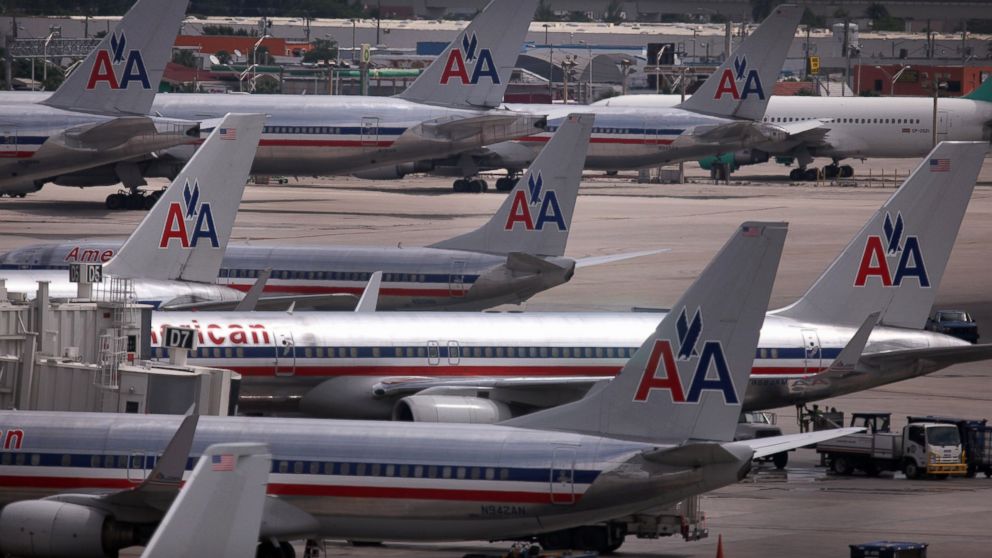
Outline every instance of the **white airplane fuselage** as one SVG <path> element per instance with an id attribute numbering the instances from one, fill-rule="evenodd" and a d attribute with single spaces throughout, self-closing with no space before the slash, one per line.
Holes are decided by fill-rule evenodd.
<path id="1" fill-rule="evenodd" d="M 774 96 L 770 99 L 764 121 L 770 124 L 786 124 L 814 119 L 830 119 L 821 127 L 828 131 L 823 140 L 807 145 L 812 156 L 836 158 L 906 158 L 924 156 L 933 146 L 933 99 L 925 97 L 852 97 Z M 992 103 L 962 98 L 940 98 L 938 104 L 937 141 L 988 141 L 992 136 Z M 629 95 L 602 101 L 602 106 L 636 108 L 653 111 L 678 104 L 681 98 L 676 95 Z M 801 138 L 762 145 L 761 149 L 772 154 L 787 154 L 801 143 Z"/>
<path id="2" fill-rule="evenodd" d="M 167 358 L 165 350 L 159 348 L 161 330 L 167 325 L 192 327 L 198 331 L 199 348 L 190 355 L 191 363 L 233 369 L 244 376 L 241 393 L 245 404 L 289 410 L 306 394 L 308 413 L 339 418 L 390 418 L 395 398 L 372 395 L 378 383 L 406 378 L 598 378 L 614 376 L 660 321 L 662 313 L 370 313 L 304 313 L 156 312 L 153 317 L 152 357 Z M 805 323 L 769 314 L 761 332 L 744 405 L 744 409 L 766 409 L 835 396 L 932 372 L 939 368 L 925 362 L 899 369 L 853 374 L 842 383 L 821 380 L 815 376 L 827 368 L 858 328 Z M 864 350 L 865 355 L 894 350 L 971 346 L 960 339 L 927 331 L 875 327 Z"/>

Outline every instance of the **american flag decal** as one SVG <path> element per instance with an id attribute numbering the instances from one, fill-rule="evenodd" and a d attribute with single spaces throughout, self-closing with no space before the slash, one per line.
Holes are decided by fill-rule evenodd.
<path id="1" fill-rule="evenodd" d="M 233 471 L 235 462 L 233 454 L 222 454 L 220 455 L 215 455 L 211 456 L 212 470 L 223 472 Z"/>
<path id="2" fill-rule="evenodd" d="M 225 140 L 237 140 L 236 133 L 236 128 L 220 128 L 219 133 L 220 139 Z"/>
<path id="3" fill-rule="evenodd" d="M 951 170 L 951 166 L 950 159 L 944 158 L 938 159 L 930 159 L 929 164 L 929 168 L 931 172 L 948 172 Z"/>

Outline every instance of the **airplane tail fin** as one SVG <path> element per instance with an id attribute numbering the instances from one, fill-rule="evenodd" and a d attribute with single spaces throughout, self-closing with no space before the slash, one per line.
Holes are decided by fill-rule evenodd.
<path id="1" fill-rule="evenodd" d="M 992 102 L 992 78 L 986 76 L 986 79 L 975 89 L 966 95 L 962 98 L 973 100 L 989 102 Z"/>
<path id="2" fill-rule="evenodd" d="M 567 431 L 655 442 L 681 443 L 687 440 L 728 441 L 732 439 L 744 397 L 764 316 L 768 303 L 787 231 L 787 224 L 748 222 L 740 227 L 614 379 L 594 387 L 586 397 L 576 402 L 513 419 L 504 423 L 511 426 Z"/>
<path id="3" fill-rule="evenodd" d="M 67 78 L 57 90 L 43 104 L 59 109 L 107 114 L 149 114 L 166 65 L 171 59 L 173 46 L 188 4 L 187 0 L 138 0 L 117 25 Z"/>
<path id="4" fill-rule="evenodd" d="M 857 327 L 873 312 L 882 312 L 881 325 L 919 329 L 923 326 L 934 300 L 988 147 L 984 142 L 941 142 L 926 156 L 902 185 L 869 220 L 843 251 L 797 302 L 771 313 L 799 320 Z"/>
<path id="5" fill-rule="evenodd" d="M 254 556 L 261 526 L 269 471 L 271 467 L 271 456 L 265 445 L 249 443 L 230 443 L 209 446 L 197 463 L 189 479 L 159 525 L 142 555 L 143 558 L 167 558 L 183 556 Z"/>
<path id="6" fill-rule="evenodd" d="M 490 108 L 498 106 L 501 102 L 537 6 L 537 0 L 492 0 L 404 92 L 396 97 L 415 102 L 461 108 Z"/>
<path id="7" fill-rule="evenodd" d="M 265 119 L 264 115 L 244 114 L 228 114 L 203 143 L 152 209 L 110 261 L 103 266 L 107 274 L 123 277 L 215 283 L 229 239 Z"/>
<path id="8" fill-rule="evenodd" d="M 733 53 L 697 90 L 691 97 L 678 106 L 684 109 L 716 116 L 741 118 L 757 121 L 762 119 L 775 83 L 785 61 L 803 11 L 803 7 L 792 5 L 782 5 L 777 7 L 751 35 L 747 37 Z"/>
<path id="9" fill-rule="evenodd" d="M 594 118 L 593 114 L 572 114 L 567 117 L 491 219 L 479 229 L 432 245 L 436 248 L 476 251 L 499 254 L 518 252 L 544 256 L 560 256 L 564 254 L 577 198 Z"/>

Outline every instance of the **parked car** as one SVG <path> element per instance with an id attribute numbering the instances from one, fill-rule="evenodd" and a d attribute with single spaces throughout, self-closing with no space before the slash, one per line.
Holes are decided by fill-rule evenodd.
<path id="1" fill-rule="evenodd" d="M 977 343 L 979 336 L 977 324 L 972 318 L 968 312 L 960 310 L 935 310 L 928 319 L 926 326 L 927 330 L 938 332 L 953 336 L 972 343 Z"/>

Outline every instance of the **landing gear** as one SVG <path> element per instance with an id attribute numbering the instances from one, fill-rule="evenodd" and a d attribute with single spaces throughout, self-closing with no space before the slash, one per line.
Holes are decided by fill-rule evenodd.
<path id="1" fill-rule="evenodd" d="M 276 542 L 268 540 L 264 540 L 259 543 L 256 552 L 256 558 L 295 558 L 295 551 L 290 543 L 283 541 Z"/>
<path id="2" fill-rule="evenodd" d="M 497 180 L 495 184 L 496 190 L 499 192 L 507 192 L 511 191 L 515 187 L 517 182 L 520 179 L 516 177 L 505 177 Z"/>
<path id="3" fill-rule="evenodd" d="M 855 170 L 849 165 L 840 166 L 835 163 L 823 167 L 823 174 L 826 179 L 841 178 L 849 178 L 853 176 Z"/>
<path id="4" fill-rule="evenodd" d="M 710 170 L 711 178 L 717 181 L 724 182 L 728 181 L 731 173 L 730 165 L 723 163 L 713 163 Z"/>
<path id="5" fill-rule="evenodd" d="M 106 208 L 110 210 L 150 210 L 161 197 L 165 190 L 154 191 L 147 194 L 136 190 L 129 193 L 125 191 L 121 191 L 107 196 L 105 203 Z"/>
<path id="6" fill-rule="evenodd" d="M 537 537 L 539 543 L 545 550 L 562 550 L 567 549 L 596 551 L 602 554 L 610 554 L 620 548 L 626 539 L 626 523 L 612 522 L 605 525 L 595 525 L 578 527 L 544 534 Z"/>
<path id="7" fill-rule="evenodd" d="M 789 457 L 788 452 L 782 452 L 772 455 L 772 460 L 775 467 L 780 470 L 785 469 L 786 465 L 787 467 Z"/>
<path id="8" fill-rule="evenodd" d="M 24 198 L 26 197 L 26 193 L 21 192 L 19 193 L 0 193 L 0 197 L 7 196 L 11 198 Z"/>
<path id="9" fill-rule="evenodd" d="M 485 180 L 478 178 L 472 179 L 458 179 L 453 182 L 453 191 L 457 193 L 482 193 L 487 191 L 489 187 L 487 182 Z"/>
<path id="10" fill-rule="evenodd" d="M 815 181 L 818 177 L 818 172 L 816 168 L 797 168 L 790 171 L 790 179 L 798 181 Z"/>

